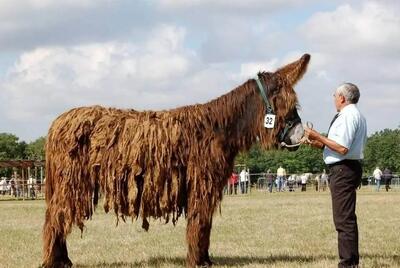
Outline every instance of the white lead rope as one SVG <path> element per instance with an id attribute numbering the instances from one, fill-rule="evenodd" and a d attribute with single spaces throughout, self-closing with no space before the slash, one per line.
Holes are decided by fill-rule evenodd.
<path id="1" fill-rule="evenodd" d="M 303 136 L 300 140 L 299 143 L 295 144 L 289 145 L 284 142 L 281 142 L 281 146 L 284 147 L 291 148 L 295 147 L 299 147 L 302 143 L 303 144 L 307 142 L 308 143 L 312 142 L 308 139 L 308 135 L 305 134 L 305 130 Z M 306 127 L 311 129 L 313 128 L 313 124 L 310 122 L 306 122 Z"/>

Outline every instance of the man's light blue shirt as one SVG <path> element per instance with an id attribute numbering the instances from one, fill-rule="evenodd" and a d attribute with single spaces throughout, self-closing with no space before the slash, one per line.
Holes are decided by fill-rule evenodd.
<path id="1" fill-rule="evenodd" d="M 364 155 L 363 153 L 367 137 L 367 126 L 365 118 L 359 111 L 355 104 L 347 104 L 340 112 L 337 118 L 329 129 L 328 138 L 334 141 L 342 146 L 347 148 L 348 152 L 344 155 L 335 152 L 325 146 L 323 153 L 323 159 L 326 164 L 332 164 L 346 159 L 357 160 L 363 159 Z"/>

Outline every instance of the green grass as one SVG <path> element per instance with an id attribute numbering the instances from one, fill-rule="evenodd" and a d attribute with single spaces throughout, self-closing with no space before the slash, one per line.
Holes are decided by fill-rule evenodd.
<path id="1" fill-rule="evenodd" d="M 332 221 L 331 204 L 329 192 L 316 193 L 310 189 L 306 192 L 265 194 L 267 193 L 254 191 L 249 196 L 226 196 L 221 207 L 222 214 L 217 213 L 214 218 L 210 254 L 217 267 L 337 267 L 337 246 L 336 233 Z M 184 267 L 186 252 L 185 235 L 185 221 L 182 217 L 175 226 L 158 221 L 151 221 L 150 229 L 148 233 L 141 229 L 141 222 L 133 222 L 129 219 L 127 223 L 120 221 L 119 226 L 115 227 L 116 219 L 113 214 L 106 215 L 99 206 L 92 220 L 88 221 L 82 239 L 80 231 L 76 228 L 68 238 L 69 255 L 76 267 Z M 357 212 L 359 225 L 361 263 L 363 267 L 400 267 L 400 220 L 400 192 L 374 192 L 370 189 L 364 187 L 358 194 Z M 41 229 L 43 224 L 45 205 L 43 200 L 27 201 L 0 201 L 0 240 L 1 256 L 0 267 L 38 267 L 41 262 Z"/>

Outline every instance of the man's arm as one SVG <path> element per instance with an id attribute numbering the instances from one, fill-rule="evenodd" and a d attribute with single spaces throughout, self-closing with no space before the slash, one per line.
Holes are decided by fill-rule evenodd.
<path id="1" fill-rule="evenodd" d="M 344 155 L 348 152 L 348 148 L 345 147 L 326 137 L 322 135 L 313 129 L 305 128 L 305 132 L 307 136 L 308 134 L 308 138 L 310 141 L 310 145 L 321 149 L 325 146 L 326 146 L 332 150 L 342 155 Z"/>
<path id="2" fill-rule="evenodd" d="M 324 145 L 324 144 L 316 140 L 309 140 L 305 143 L 308 144 L 314 147 L 319 149 L 323 149 Z"/>

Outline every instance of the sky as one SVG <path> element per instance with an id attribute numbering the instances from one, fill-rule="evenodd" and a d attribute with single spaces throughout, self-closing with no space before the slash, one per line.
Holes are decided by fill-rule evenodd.
<path id="1" fill-rule="evenodd" d="M 204 103 L 230 91 L 256 75 L 258 71 L 273 71 L 307 53 L 312 56 L 307 74 L 295 87 L 301 106 L 300 114 L 304 122 L 311 121 L 316 129 L 325 133 L 335 112 L 332 94 L 336 87 L 345 82 L 352 82 L 360 88 L 361 96 L 358 106 L 367 120 L 369 134 L 387 128 L 400 127 L 400 0 L 359 1 L 279 0 L 149 0 L 145 1 L 85 0 L 54 1 L 50 0 L 1 0 L 0 8 L 0 131 L 15 134 L 22 140 L 29 142 L 46 135 L 51 122 L 60 114 L 74 107 L 97 105 L 144 110 L 161 110 L 198 103 Z"/>

